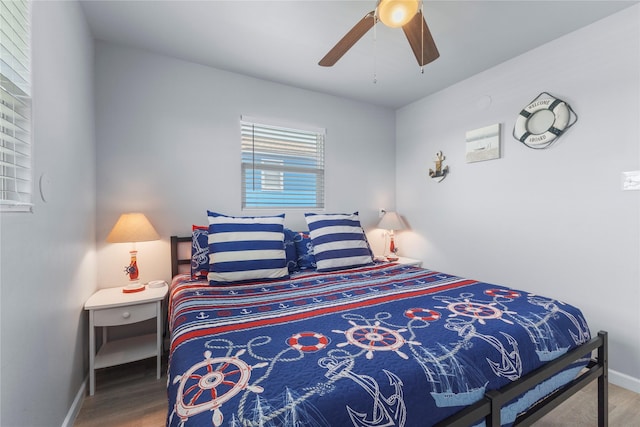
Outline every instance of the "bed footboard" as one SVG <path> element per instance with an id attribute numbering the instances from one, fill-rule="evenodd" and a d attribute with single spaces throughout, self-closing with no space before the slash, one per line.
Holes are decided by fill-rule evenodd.
<path id="1" fill-rule="evenodd" d="M 598 427 L 608 427 L 608 336 L 606 331 L 600 331 L 597 336 L 588 342 L 507 386 L 499 390 L 492 390 L 487 392 L 482 400 L 466 408 L 455 415 L 435 425 L 437 427 L 458 427 L 469 426 L 485 417 L 486 427 L 497 427 L 501 425 L 501 409 L 503 405 L 545 380 L 556 374 L 574 362 L 582 358 L 588 353 L 597 350 L 596 355 L 578 377 L 529 409 L 526 413 L 522 414 L 515 420 L 514 425 L 523 426 L 529 426 L 547 414 L 595 379 L 598 378 Z"/>

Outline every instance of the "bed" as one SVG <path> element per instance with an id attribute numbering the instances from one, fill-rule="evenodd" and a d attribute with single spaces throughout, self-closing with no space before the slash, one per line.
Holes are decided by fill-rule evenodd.
<path id="1" fill-rule="evenodd" d="M 516 289 L 480 282 L 413 266 L 385 262 L 334 271 L 305 270 L 292 273 L 286 279 L 217 284 L 204 278 L 194 279 L 189 267 L 192 253 L 181 255 L 180 247 L 192 248 L 195 237 L 171 237 L 172 275 L 169 304 L 170 352 L 168 371 L 168 426 L 470 426 L 531 425 L 594 379 L 598 381 L 598 426 L 607 426 L 607 332 L 600 332 L 593 338 L 580 310 L 560 301 Z"/>

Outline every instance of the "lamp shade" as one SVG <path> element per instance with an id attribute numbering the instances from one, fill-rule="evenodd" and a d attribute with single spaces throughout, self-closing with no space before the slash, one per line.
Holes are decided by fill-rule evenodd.
<path id="1" fill-rule="evenodd" d="M 110 243 L 116 243 L 139 242 L 158 240 L 161 238 L 143 213 L 126 213 L 121 215 L 111 231 L 107 237 L 106 241 Z"/>
<path id="2" fill-rule="evenodd" d="M 413 18 L 417 12 L 419 7 L 419 0 L 381 0 L 378 5 L 377 10 L 378 17 L 386 26 L 394 28 L 401 27 L 408 23 Z"/>
<path id="3" fill-rule="evenodd" d="M 404 223 L 399 215 L 395 212 L 386 212 L 383 216 L 378 225 L 378 227 L 383 229 L 390 230 L 401 230 L 405 229 Z"/>

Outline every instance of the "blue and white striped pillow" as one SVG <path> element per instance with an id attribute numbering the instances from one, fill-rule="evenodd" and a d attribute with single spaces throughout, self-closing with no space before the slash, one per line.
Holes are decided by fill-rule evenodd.
<path id="1" fill-rule="evenodd" d="M 356 212 L 352 214 L 324 214 L 304 213 L 309 228 L 317 267 L 317 271 L 330 271 L 372 264 L 373 260 L 370 248 Z"/>
<path id="2" fill-rule="evenodd" d="M 287 267 L 285 255 L 283 226 L 284 214 L 270 217 L 232 217 L 208 211 L 209 227 L 208 239 L 209 249 L 209 268 L 208 281 L 218 283 L 224 283 L 264 279 L 272 279 L 287 278 L 289 273 Z"/>

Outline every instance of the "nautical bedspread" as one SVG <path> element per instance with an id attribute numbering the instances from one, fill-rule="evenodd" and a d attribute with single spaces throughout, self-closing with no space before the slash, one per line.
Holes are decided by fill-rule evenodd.
<path id="1" fill-rule="evenodd" d="M 579 309 L 554 299 L 406 265 L 382 264 L 340 272 L 299 274 L 286 281 L 214 286 L 177 276 L 172 285 L 170 304 L 171 352 L 168 375 L 168 426 L 428 426 L 479 400 L 487 390 L 500 388 L 552 359 L 589 340 L 590 331 Z M 540 385 L 503 409 L 503 421 L 511 422 L 518 413 L 577 374 L 581 366 L 573 367 Z"/>

